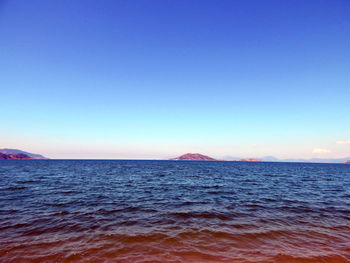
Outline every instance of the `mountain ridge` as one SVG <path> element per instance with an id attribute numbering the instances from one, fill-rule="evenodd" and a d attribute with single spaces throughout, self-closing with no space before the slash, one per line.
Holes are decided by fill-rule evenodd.
<path id="1" fill-rule="evenodd" d="M 350 160 L 350 157 L 338 158 L 308 158 L 310 159 L 304 158 L 289 158 L 283 159 L 277 158 L 273 156 L 267 156 L 259 158 L 253 158 L 251 157 L 247 158 L 235 157 L 225 156 L 224 158 L 218 159 L 213 158 L 209 156 L 197 153 L 187 153 L 180 156 L 174 158 L 168 159 L 171 160 L 186 160 L 209 161 L 233 161 L 256 162 L 288 162 L 311 163 L 345 163 L 349 164 Z"/>
<path id="2" fill-rule="evenodd" d="M 5 159 L 3 158 L 10 159 L 49 159 L 43 156 L 43 155 L 31 153 L 24 151 L 16 149 L 4 148 L 2 149 L 0 149 L 0 154 L 2 154 L 2 158 L 0 158 L 1 159 Z M 5 157 L 8 156 L 8 158 Z"/>

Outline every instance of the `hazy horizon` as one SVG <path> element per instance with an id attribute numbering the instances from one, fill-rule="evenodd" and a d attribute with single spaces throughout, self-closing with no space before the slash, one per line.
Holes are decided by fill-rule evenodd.
<path id="1" fill-rule="evenodd" d="M 0 148 L 13 148 L 44 155 L 51 158 L 130 159 L 155 159 L 170 158 L 189 152 L 197 152 L 220 159 L 225 156 L 254 157 L 273 156 L 279 158 L 340 158 L 350 156 L 350 122 L 346 121 L 350 115 L 349 91 L 350 77 L 350 3 L 344 0 L 330 1 L 282 2 L 278 1 L 116 1 L 25 1 L 0 1 L 0 50 L 1 102 L 5 113 L 1 115 Z"/>

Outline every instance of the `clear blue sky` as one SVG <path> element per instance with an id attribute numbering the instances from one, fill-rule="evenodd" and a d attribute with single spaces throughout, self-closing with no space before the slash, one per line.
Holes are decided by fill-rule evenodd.
<path id="1" fill-rule="evenodd" d="M 266 155 L 281 157 L 340 157 L 350 155 L 350 79 L 350 2 L 346 0 L 324 1 L 320 0 L 274 1 L 250 0 L 232 1 L 150 0 L 120 1 L 62 0 L 58 1 L 34 0 L 0 0 L 0 97 L 2 112 L 0 119 L 0 147 L 16 148 L 44 154 L 54 158 L 166 158 L 188 152 L 199 152 L 219 158 L 226 156 L 259 157 Z"/>

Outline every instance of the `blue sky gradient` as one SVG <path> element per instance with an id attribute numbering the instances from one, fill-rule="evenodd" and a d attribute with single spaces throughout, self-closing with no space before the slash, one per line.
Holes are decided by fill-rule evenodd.
<path id="1" fill-rule="evenodd" d="M 335 142 L 350 140 L 350 2 L 346 0 L 326 1 L 319 0 L 295 1 L 184 1 L 150 0 L 122 1 L 72 0 L 50 1 L 0 0 L 0 93 L 3 112 L 0 118 L 0 146 L 41 153 L 53 158 L 166 158 L 189 152 L 199 152 L 219 158 L 226 156 L 259 157 L 269 155 L 280 157 L 341 157 L 350 155 L 350 144 Z"/>

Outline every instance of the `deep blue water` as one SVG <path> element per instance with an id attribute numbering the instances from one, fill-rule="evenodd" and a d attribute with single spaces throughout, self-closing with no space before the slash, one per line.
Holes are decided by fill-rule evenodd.
<path id="1" fill-rule="evenodd" d="M 0 165 L 0 262 L 294 262 L 350 262 L 350 165 L 340 164 L 220 162 L 167 161 L 63 160 L 1 160 Z"/>

